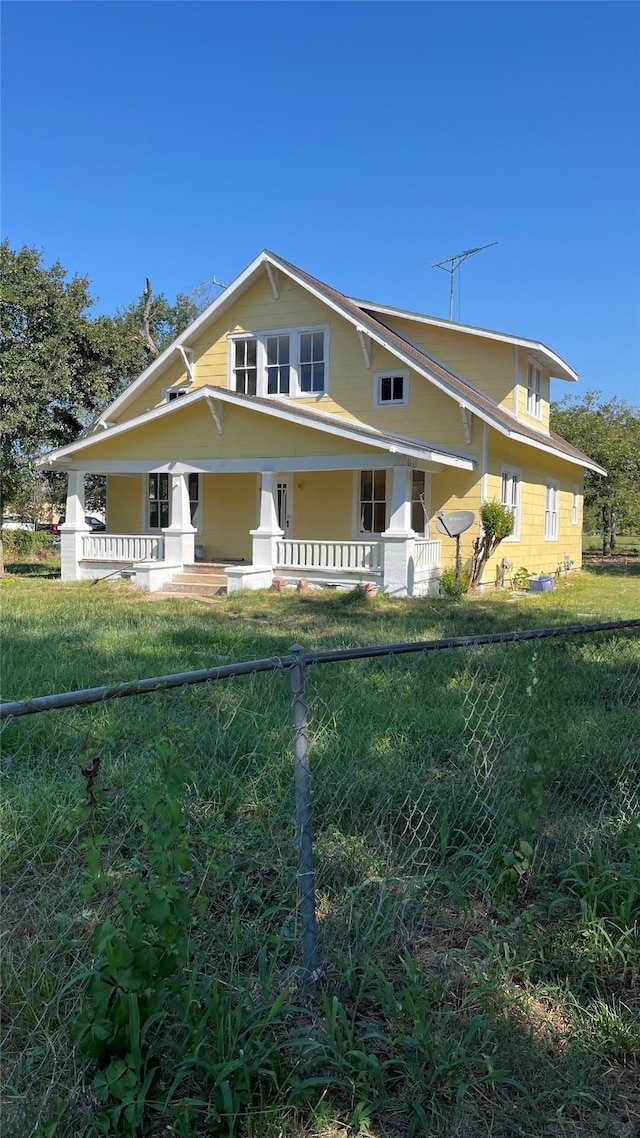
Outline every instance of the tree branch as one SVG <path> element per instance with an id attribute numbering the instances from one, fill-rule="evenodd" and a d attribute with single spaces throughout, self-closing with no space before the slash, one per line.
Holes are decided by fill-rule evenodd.
<path id="1" fill-rule="evenodd" d="M 139 335 L 139 338 L 145 348 L 155 359 L 159 354 L 159 350 L 154 341 L 151 334 L 152 291 L 149 278 L 146 278 L 146 286 L 143 292 L 144 304 L 142 316 L 142 329 Z"/>

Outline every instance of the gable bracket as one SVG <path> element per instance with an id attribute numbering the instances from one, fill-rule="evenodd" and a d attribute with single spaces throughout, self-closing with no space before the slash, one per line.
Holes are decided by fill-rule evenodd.
<path id="1" fill-rule="evenodd" d="M 467 445 L 471 445 L 472 421 L 472 414 L 469 408 L 465 405 L 461 403 L 460 408 L 464 433 L 465 441 Z"/>
<path id="2" fill-rule="evenodd" d="M 371 369 L 371 338 L 362 327 L 358 326 L 357 328 L 357 332 L 363 354 L 366 369 Z"/>
<path id="3" fill-rule="evenodd" d="M 190 382 L 193 382 L 194 376 L 194 353 L 192 349 L 186 348 L 182 345 L 178 344 L 176 347 L 183 359 Z"/>
<path id="4" fill-rule="evenodd" d="M 279 271 L 267 261 L 265 264 L 266 271 L 273 291 L 274 299 L 279 300 Z"/>
<path id="5" fill-rule="evenodd" d="M 221 401 L 212 399 L 208 394 L 205 399 L 208 408 L 215 422 L 219 434 L 223 434 L 224 406 Z"/>

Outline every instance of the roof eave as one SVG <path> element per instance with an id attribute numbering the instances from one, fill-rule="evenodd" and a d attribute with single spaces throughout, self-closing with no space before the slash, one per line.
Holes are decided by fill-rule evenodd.
<path id="1" fill-rule="evenodd" d="M 520 434 L 514 431 L 507 432 L 509 438 L 533 447 L 544 452 L 549 453 L 568 462 L 569 463 L 591 471 L 600 475 L 607 476 L 607 471 L 594 462 L 585 455 L 578 454 L 571 455 L 554 446 L 552 441 L 550 440 L 548 445 L 542 442 Z"/>
<path id="2" fill-rule="evenodd" d="M 545 365 L 549 367 L 552 378 L 574 382 L 578 381 L 578 374 L 559 356 L 540 341 L 535 341 L 485 328 L 460 323 L 362 300 L 354 298 L 348 298 L 353 303 L 364 310 L 383 313 L 436 327 L 440 327 L 468 334 L 495 340 L 525 348 L 534 354 L 538 353 L 544 359 Z"/>
<path id="3" fill-rule="evenodd" d="M 273 262 L 274 257 L 264 249 L 185 330 L 147 367 L 103 413 L 95 423 L 95 427 L 100 427 L 126 408 L 151 379 L 158 377 L 168 365 L 179 348 L 190 346 L 192 340 L 230 305 L 237 296 L 251 284 L 267 261 Z"/>
<path id="4" fill-rule="evenodd" d="M 473 470 L 476 464 L 475 459 L 429 446 L 398 436 L 384 435 L 371 428 L 355 423 L 335 420 L 330 416 L 315 412 L 315 421 L 304 415 L 304 411 L 295 404 L 288 406 L 274 402 L 248 403 L 247 399 L 227 389 L 206 384 L 180 399 L 153 409 L 92 436 L 79 439 L 63 448 L 49 452 L 37 461 L 38 468 L 51 470 L 67 467 L 73 460 L 75 454 L 148 423 L 182 411 L 188 406 L 207 399 L 216 399 L 260 413 L 271 415 L 323 433 L 335 435 L 391 453 L 396 453 L 425 462 L 431 462 L 462 469 Z"/>

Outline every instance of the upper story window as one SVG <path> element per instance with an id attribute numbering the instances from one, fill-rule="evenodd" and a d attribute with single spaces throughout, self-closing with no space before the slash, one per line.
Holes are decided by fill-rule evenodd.
<path id="1" fill-rule="evenodd" d="M 384 407 L 394 405 L 406 405 L 408 401 L 408 372 L 374 372 L 374 407 Z"/>
<path id="2" fill-rule="evenodd" d="M 267 391 L 269 395 L 283 394 L 288 395 L 290 391 L 290 335 L 281 335 L 267 336 L 266 340 L 267 372 Z"/>
<path id="3" fill-rule="evenodd" d="M 328 329 L 324 328 L 267 331 L 256 335 L 239 335 L 230 337 L 230 364 L 229 385 L 231 389 L 246 394 L 262 396 L 292 396 L 319 395 L 326 392 L 328 376 Z"/>
<path id="4" fill-rule="evenodd" d="M 325 389 L 325 332 L 320 330 L 312 332 L 304 332 L 299 334 L 299 381 L 301 393 L 323 393 Z"/>
<path id="5" fill-rule="evenodd" d="M 515 524 L 511 535 L 503 540 L 519 541 L 520 513 L 521 472 L 515 469 L 503 467 L 501 477 L 501 504 L 511 512 Z"/>
<path id="6" fill-rule="evenodd" d="M 539 419 L 541 418 L 541 409 L 542 369 L 536 364 L 530 361 L 528 364 L 527 381 L 527 401 L 526 405 L 527 413 L 533 417 Z"/>
<path id="7" fill-rule="evenodd" d="M 233 389 L 242 393 L 254 395 L 257 393 L 257 341 L 252 338 L 234 339 L 233 346 L 234 354 L 233 375 L 234 379 Z"/>

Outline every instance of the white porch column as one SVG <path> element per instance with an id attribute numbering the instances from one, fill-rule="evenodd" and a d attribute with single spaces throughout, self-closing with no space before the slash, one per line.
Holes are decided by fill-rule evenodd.
<path id="1" fill-rule="evenodd" d="M 61 580 L 80 580 L 80 565 L 83 555 L 83 537 L 90 532 L 90 528 L 85 522 L 85 501 L 84 472 L 75 470 L 68 473 L 68 484 L 65 514 L 65 521 L 60 528 L 61 546 Z"/>
<path id="2" fill-rule="evenodd" d="M 383 587 L 386 593 L 396 596 L 413 595 L 413 574 L 415 543 L 415 533 L 411 527 L 412 467 L 393 467 L 390 510 L 390 523 L 388 529 L 381 534 L 384 545 Z"/>
<path id="3" fill-rule="evenodd" d="M 191 523 L 187 475 L 171 475 L 171 522 L 169 527 L 163 529 L 165 540 L 165 561 L 183 564 L 193 564 L 195 559 L 195 537 L 196 529 Z"/>
<path id="4" fill-rule="evenodd" d="M 259 496 L 259 521 L 258 528 L 249 532 L 253 538 L 252 559 L 252 565 L 273 569 L 276 563 L 277 555 L 276 545 L 278 538 L 284 537 L 284 531 L 278 526 L 275 490 L 275 475 L 271 472 L 263 472 L 261 476 L 261 482 Z"/>

